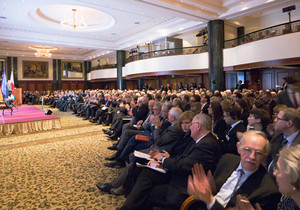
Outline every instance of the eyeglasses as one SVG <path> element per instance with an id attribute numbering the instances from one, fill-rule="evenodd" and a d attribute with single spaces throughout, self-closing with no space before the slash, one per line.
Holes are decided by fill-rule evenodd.
<path id="1" fill-rule="evenodd" d="M 243 147 L 245 148 L 242 148 L 245 154 L 249 155 L 253 153 L 251 152 L 254 152 L 255 157 L 260 158 L 264 157 L 265 155 L 265 153 L 263 151 L 259 150 L 255 150 L 248 147 Z"/>
<path id="2" fill-rule="evenodd" d="M 276 119 L 279 120 L 286 121 L 290 121 L 288 119 L 284 119 L 277 116 L 276 115 Z"/>

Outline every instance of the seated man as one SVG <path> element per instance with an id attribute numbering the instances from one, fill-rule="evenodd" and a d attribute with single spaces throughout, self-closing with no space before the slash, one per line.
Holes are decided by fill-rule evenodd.
<path id="1" fill-rule="evenodd" d="M 153 145 L 153 149 L 159 147 L 170 152 L 175 146 L 177 142 L 178 139 L 180 138 L 181 134 L 180 130 L 177 125 L 177 121 L 179 117 L 182 112 L 182 110 L 178 108 L 172 108 L 169 112 L 168 117 L 169 121 L 171 124 L 168 128 L 163 131 L 165 132 L 161 132 L 161 128 L 157 126 L 154 130 L 152 136 L 153 134 L 152 141 L 151 139 L 147 142 L 142 142 L 136 141 L 135 143 L 131 142 L 125 146 L 124 150 L 120 151 L 116 160 L 112 162 L 108 163 L 104 163 L 105 166 L 110 167 L 116 167 L 125 166 L 125 162 L 127 159 L 127 157 L 130 153 L 134 151 L 134 149 L 139 149 L 139 150 L 148 148 Z M 162 122 L 160 122 L 160 125 L 162 125 Z M 137 148 L 136 147 L 139 145 L 139 147 Z"/>
<path id="2" fill-rule="evenodd" d="M 272 174 L 272 170 L 273 166 L 277 163 L 279 151 L 283 148 L 293 146 L 300 144 L 300 111 L 294 108 L 285 108 L 280 110 L 278 114 L 274 120 L 276 133 L 274 135 L 270 142 L 272 147 L 269 155 L 266 159 L 266 165 L 268 168 L 270 173 Z"/>
<path id="3" fill-rule="evenodd" d="M 186 186 L 188 175 L 192 173 L 192 168 L 195 163 L 199 163 L 203 164 L 206 171 L 210 170 L 214 171 L 218 161 L 222 154 L 220 142 L 216 138 L 211 132 L 211 126 L 212 124 L 210 118 L 204 114 L 198 114 L 193 119 L 191 127 L 191 137 L 195 140 L 186 147 L 182 154 L 174 158 L 163 157 L 160 161 L 161 166 L 168 171 L 166 174 L 155 171 L 151 169 L 145 168 L 138 178 L 132 190 L 126 200 L 121 209 L 132 209 L 151 208 L 151 206 L 158 206 L 173 209 L 179 209 L 182 202 L 187 196 L 187 188 Z"/>
<path id="4" fill-rule="evenodd" d="M 243 124 L 241 120 L 240 122 L 241 116 L 241 112 L 240 108 L 236 107 L 237 106 L 233 106 L 229 108 L 224 110 L 223 117 L 224 115 L 224 120 L 226 123 L 228 127 L 225 131 L 226 139 L 223 139 L 223 154 L 228 153 L 238 154 L 237 151 L 236 146 L 237 141 L 238 143 L 237 132 L 242 132 L 246 131 L 246 129 Z"/>
<path id="5" fill-rule="evenodd" d="M 150 100 L 148 105 L 149 107 L 149 115 L 145 121 L 139 121 L 135 127 L 130 127 L 128 126 L 122 134 L 120 139 L 117 144 L 118 144 L 118 148 L 116 145 L 115 148 L 117 151 L 117 153 L 110 157 L 106 158 L 106 160 L 115 160 L 122 152 L 128 143 L 129 139 L 133 137 L 135 138 L 136 135 L 144 135 L 149 136 L 153 129 L 151 124 L 150 121 L 151 115 L 160 116 L 161 109 L 162 105 L 160 102 L 155 102 L 154 100 Z M 102 129 L 105 133 L 109 134 L 113 132 L 111 128 L 107 129 Z"/>
<path id="6" fill-rule="evenodd" d="M 215 183 L 213 183 L 213 179 L 208 179 L 205 174 L 202 166 L 196 165 L 193 171 L 193 179 L 190 175 L 188 183 L 188 191 L 190 195 L 194 195 L 196 199 L 203 201 L 195 203 L 192 207 L 197 209 L 204 208 L 206 203 L 207 209 L 223 209 L 235 206 L 236 200 L 236 196 L 239 194 L 246 196 L 253 205 L 256 203 L 260 204 L 262 209 L 276 209 L 281 196 L 274 181 L 265 168 L 261 164 L 267 156 L 270 150 L 270 146 L 266 136 L 263 132 L 251 130 L 245 133 L 237 144 L 237 148 L 240 158 L 238 156 L 231 154 L 225 154 L 220 160 L 215 171 L 214 176 Z M 212 189 L 216 187 L 216 191 Z"/>

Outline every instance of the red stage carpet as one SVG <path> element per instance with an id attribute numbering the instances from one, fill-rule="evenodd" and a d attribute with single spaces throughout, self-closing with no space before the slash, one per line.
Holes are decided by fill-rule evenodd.
<path id="1" fill-rule="evenodd" d="M 13 113 L 14 114 L 10 115 L 10 110 L 5 110 L 3 116 L 1 109 L 0 129 L 0 135 L 7 135 L 15 133 L 25 133 L 43 130 L 47 130 L 61 127 L 60 118 L 54 115 L 45 115 L 45 111 L 33 106 L 25 105 L 21 106 L 13 109 Z"/>

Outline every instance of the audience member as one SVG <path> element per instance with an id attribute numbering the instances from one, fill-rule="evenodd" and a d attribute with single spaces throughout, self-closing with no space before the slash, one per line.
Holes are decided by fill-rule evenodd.
<path id="1" fill-rule="evenodd" d="M 185 198 L 188 197 L 186 189 L 186 185 L 188 176 L 191 172 L 192 167 L 196 163 L 202 163 L 206 171 L 210 170 L 214 171 L 216 165 L 221 155 L 221 145 L 211 132 L 211 121 L 207 115 L 203 114 L 198 114 L 193 119 L 191 127 L 191 137 L 195 140 L 188 146 L 187 146 L 183 153 L 175 158 L 169 158 L 165 157 L 155 162 L 169 171 L 166 174 L 158 172 L 154 170 L 145 168 L 138 178 L 136 183 L 121 209 L 139 209 L 152 206 L 159 206 L 165 208 L 178 209 Z"/>
<path id="2" fill-rule="evenodd" d="M 271 150 L 269 156 L 267 157 L 266 164 L 268 167 L 269 172 L 271 173 L 273 172 L 272 170 L 273 166 L 277 163 L 278 158 L 277 154 L 279 153 L 282 148 L 289 147 L 292 145 L 296 145 L 300 144 L 300 110 L 297 110 L 293 108 L 285 108 L 281 110 L 280 110 L 278 114 L 274 120 L 275 124 L 275 130 L 278 131 L 276 132 L 271 140 Z"/>
<path id="3" fill-rule="evenodd" d="M 300 104 L 300 78 L 295 75 L 289 75 L 286 79 L 287 84 L 287 88 L 279 94 L 278 95 L 277 100 L 279 104 L 286 104 L 288 107 L 299 108 Z"/>
<path id="4" fill-rule="evenodd" d="M 300 161 L 299 163 L 300 157 L 300 145 L 298 145 L 293 147 L 285 148 L 280 152 L 280 156 L 276 165 L 273 173 L 276 178 L 276 180 L 279 190 L 283 194 L 277 207 L 278 210 L 300 210 Z M 237 198 L 236 209 L 239 210 L 249 209 L 253 209 L 253 208 L 247 197 L 239 195 Z M 256 202 L 256 209 L 262 208 Z"/>
<path id="5" fill-rule="evenodd" d="M 238 107 L 234 106 L 231 107 L 231 108 L 224 110 L 223 111 L 223 117 L 228 127 L 227 128 L 225 131 L 225 139 L 221 139 L 223 140 L 223 154 L 228 153 L 230 153 L 237 154 L 236 143 L 238 142 L 237 133 L 238 132 L 242 132 L 246 131 L 246 129 L 243 124 L 240 120 L 241 116 L 241 111 Z"/>
<path id="6" fill-rule="evenodd" d="M 193 170 L 193 176 L 189 176 L 188 189 L 189 194 L 202 201 L 194 204 L 205 208 L 205 204 L 208 209 L 223 209 L 236 206 L 236 198 L 238 194 L 246 195 L 252 204 L 259 203 L 262 209 L 275 209 L 280 198 L 280 194 L 274 181 L 261 164 L 265 159 L 270 149 L 269 143 L 264 133 L 260 131 L 247 131 L 242 137 L 237 145 L 237 149 L 240 156 L 229 154 L 224 155 L 219 162 L 213 178 L 208 179 L 204 171 L 202 166 L 196 165 Z"/>

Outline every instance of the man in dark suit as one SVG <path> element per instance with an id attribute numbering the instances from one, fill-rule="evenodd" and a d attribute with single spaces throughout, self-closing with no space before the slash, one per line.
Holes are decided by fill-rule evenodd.
<path id="1" fill-rule="evenodd" d="M 276 100 L 273 99 L 271 92 L 264 92 L 262 96 L 262 99 L 267 107 L 269 112 L 271 115 L 272 117 L 273 113 L 273 108 L 278 104 Z"/>
<path id="2" fill-rule="evenodd" d="M 109 138 L 112 140 L 117 140 L 122 134 L 125 130 L 130 129 L 134 129 L 136 130 L 133 125 L 135 125 L 140 121 L 145 121 L 148 115 L 149 111 L 148 103 L 152 98 L 153 97 L 149 94 L 145 95 L 147 96 L 141 97 L 139 98 L 137 104 L 136 104 L 134 100 L 132 100 L 130 106 L 131 106 L 131 110 L 133 117 L 131 121 L 130 122 L 123 125 L 123 123 L 122 122 L 122 126 L 118 126 L 118 129 L 115 129 L 113 135 Z"/>
<path id="3" fill-rule="evenodd" d="M 278 155 L 281 149 L 285 147 L 294 146 L 300 144 L 300 111 L 296 109 L 292 108 L 285 108 L 281 110 L 280 110 L 277 116 L 274 120 L 275 124 L 275 130 L 279 132 L 275 133 L 273 137 L 270 142 L 271 144 L 271 150 L 269 155 L 266 160 L 266 166 L 268 166 L 269 172 L 272 172 L 272 166 L 276 164 Z"/>
<path id="4" fill-rule="evenodd" d="M 241 120 L 240 122 L 241 114 L 241 110 L 237 106 L 233 106 L 223 111 L 225 112 L 223 114 L 224 116 L 224 120 L 228 126 L 228 127 L 225 132 L 226 138 L 227 139 L 223 139 L 223 154 L 227 153 L 238 154 L 237 152 L 236 143 L 238 142 L 237 133 L 238 132 L 244 132 L 247 130 L 246 129 L 243 124 Z"/>
<path id="5" fill-rule="evenodd" d="M 289 75 L 286 79 L 287 85 L 287 89 L 278 94 L 277 99 L 278 103 L 287 105 L 288 107 L 299 108 L 300 106 L 300 78 L 294 75 Z"/>
<path id="6" fill-rule="evenodd" d="M 240 91 L 241 91 L 246 88 L 244 83 L 243 85 L 241 80 L 239 80 L 237 85 L 236 88 L 237 89 Z"/>
<path id="7" fill-rule="evenodd" d="M 150 100 L 148 103 L 148 112 L 145 120 L 141 120 L 137 121 L 137 123 L 136 127 L 132 126 L 135 124 L 130 124 L 130 123 L 126 126 L 123 128 L 122 133 L 120 137 L 120 139 L 117 145 L 118 145 L 117 148 L 119 150 L 119 154 L 124 149 L 127 143 L 131 137 L 139 134 L 142 135 L 144 130 L 143 127 L 140 126 L 146 123 L 147 124 L 148 124 L 150 120 L 150 116 L 153 114 L 153 110 L 155 102 L 154 100 Z M 126 129 L 124 128 L 126 127 Z M 142 128 L 139 128 L 140 127 Z"/>
<path id="8" fill-rule="evenodd" d="M 202 206 L 205 210 L 205 204 L 208 209 L 223 209 L 235 206 L 236 201 L 236 197 L 239 193 L 248 198 L 252 205 L 259 203 L 262 209 L 276 209 L 281 196 L 274 181 L 261 164 L 264 160 L 270 149 L 269 143 L 264 133 L 260 131 L 251 130 L 243 134 L 243 135 L 239 143 L 237 143 L 237 147 L 240 157 L 235 155 L 229 154 L 224 155 L 219 162 L 213 178 L 214 178 L 215 184 L 210 184 L 201 166 L 195 166 L 193 176 L 189 178 L 188 185 L 188 191 L 190 195 L 194 195 L 197 199 L 202 200 L 197 205 Z M 211 192 L 214 188 L 210 187 L 215 185 L 215 195 Z"/>
<path id="9" fill-rule="evenodd" d="M 281 87 L 281 90 L 286 90 L 287 88 L 287 86 L 286 77 L 283 77 L 282 80 L 283 83 Z"/>
<path id="10" fill-rule="evenodd" d="M 203 94 L 202 96 L 201 94 L 201 102 L 202 104 L 201 113 L 208 114 L 208 109 L 210 101 L 210 97 L 207 95 Z"/>
<path id="11" fill-rule="evenodd" d="M 167 93 L 168 90 L 172 90 L 172 89 L 169 83 L 168 83 L 164 89 Z"/>
<path id="12" fill-rule="evenodd" d="M 175 158 L 170 158 L 161 156 L 156 160 L 150 162 L 149 164 L 154 162 L 169 171 L 165 174 L 147 168 L 143 170 L 121 209 L 132 209 L 151 208 L 151 206 L 159 206 L 172 209 L 179 209 L 182 202 L 188 197 L 187 192 L 187 186 L 186 186 L 188 175 L 191 174 L 191 169 L 195 163 L 202 163 L 206 171 L 210 170 L 214 171 L 217 163 L 221 155 L 221 144 L 211 132 L 211 120 L 206 114 L 198 114 L 193 119 L 191 127 L 191 136 L 194 140 L 185 149 L 183 153 Z"/>

